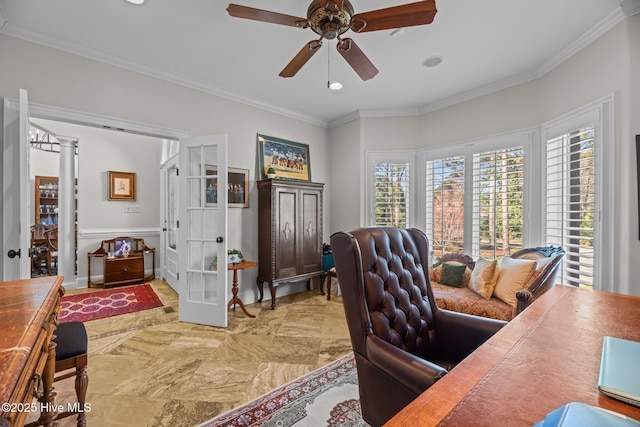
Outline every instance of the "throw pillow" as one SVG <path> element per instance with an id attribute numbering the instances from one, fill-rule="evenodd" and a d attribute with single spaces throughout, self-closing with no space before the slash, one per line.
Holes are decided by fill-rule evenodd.
<path id="1" fill-rule="evenodd" d="M 462 282 L 466 267 L 465 265 L 457 265 L 450 263 L 443 264 L 441 280 L 440 283 L 446 285 L 456 287 L 462 287 Z"/>
<path id="2" fill-rule="evenodd" d="M 536 260 L 518 259 L 514 259 L 510 257 L 504 257 L 501 262 L 499 268 L 499 274 L 494 291 L 493 295 L 497 298 L 514 307 L 515 307 L 517 302 L 516 293 L 527 285 L 534 272 L 536 265 Z"/>
<path id="3" fill-rule="evenodd" d="M 440 283 L 442 272 L 442 265 L 438 265 L 436 268 L 432 267 L 430 270 L 430 278 L 432 282 Z"/>
<path id="4" fill-rule="evenodd" d="M 469 288 L 485 299 L 489 300 L 492 296 L 496 285 L 497 274 L 497 260 L 488 260 L 480 257 L 476 263 L 471 275 L 469 286 Z"/>

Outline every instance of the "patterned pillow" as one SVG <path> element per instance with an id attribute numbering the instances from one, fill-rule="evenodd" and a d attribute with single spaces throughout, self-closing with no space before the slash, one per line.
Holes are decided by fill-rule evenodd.
<path id="1" fill-rule="evenodd" d="M 485 299 L 489 300 L 492 297 L 496 283 L 497 277 L 498 277 L 497 260 L 487 260 L 481 257 L 480 257 L 476 263 L 471 275 L 469 286 L 469 288 Z"/>
<path id="2" fill-rule="evenodd" d="M 463 287 L 463 279 L 466 268 L 465 264 L 456 265 L 452 263 L 443 263 L 442 274 L 441 279 L 439 283 L 450 286 L 457 287 Z"/>

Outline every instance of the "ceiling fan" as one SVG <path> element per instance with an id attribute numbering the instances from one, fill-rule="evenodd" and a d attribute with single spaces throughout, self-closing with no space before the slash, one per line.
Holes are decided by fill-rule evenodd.
<path id="1" fill-rule="evenodd" d="M 337 50 L 363 80 L 369 80 L 378 74 L 378 70 L 351 38 L 342 38 L 341 35 L 350 29 L 358 33 L 430 24 L 433 20 L 437 11 L 434 0 L 427 0 L 355 14 L 353 7 L 349 0 L 313 0 L 308 8 L 307 18 L 303 18 L 235 4 L 229 4 L 227 10 L 230 16 L 235 17 L 291 26 L 305 29 L 310 28 L 319 35 L 319 39 L 308 42 L 280 73 L 280 77 L 293 77 L 322 46 L 322 39 L 330 40 L 337 38 Z"/>

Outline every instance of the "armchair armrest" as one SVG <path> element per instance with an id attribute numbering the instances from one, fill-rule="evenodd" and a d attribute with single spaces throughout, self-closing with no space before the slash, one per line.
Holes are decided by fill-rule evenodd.
<path id="1" fill-rule="evenodd" d="M 437 327 L 437 338 L 439 342 L 439 346 L 444 352 L 440 357 L 445 360 L 457 363 L 469 355 L 504 326 L 507 322 L 500 320 L 486 318 L 442 309 L 438 309 L 434 314 Z"/>
<path id="2" fill-rule="evenodd" d="M 367 357 L 371 363 L 390 377 L 394 379 L 417 395 L 421 393 L 446 374 L 447 370 L 429 361 L 416 356 L 389 343 L 374 335 L 367 335 L 366 344 Z"/>

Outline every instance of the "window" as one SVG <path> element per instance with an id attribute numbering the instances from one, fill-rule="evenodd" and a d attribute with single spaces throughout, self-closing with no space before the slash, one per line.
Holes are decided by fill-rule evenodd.
<path id="1" fill-rule="evenodd" d="M 595 143 L 593 123 L 551 139 L 546 142 L 546 189 L 545 242 L 562 246 L 566 252 L 560 279 L 561 283 L 577 286 L 592 287 L 595 267 L 595 224 L 597 193 L 596 180 Z"/>
<path id="2" fill-rule="evenodd" d="M 523 247 L 524 212 L 523 205 L 524 196 L 523 192 L 524 180 L 524 147 L 518 146 L 504 149 L 494 150 L 473 154 L 473 181 L 472 254 L 490 258 L 497 258 L 511 254 Z"/>
<path id="3" fill-rule="evenodd" d="M 427 220 L 426 232 L 430 239 L 433 255 L 438 258 L 444 253 L 450 252 L 459 253 L 464 252 L 464 197 L 465 193 L 464 184 L 465 172 L 464 156 L 453 156 L 445 158 L 426 162 L 426 216 Z"/>
<path id="4" fill-rule="evenodd" d="M 371 151 L 366 154 L 367 160 L 366 166 L 367 176 L 372 177 L 366 182 L 367 205 L 365 224 L 373 226 L 390 226 L 402 228 L 412 227 L 413 218 L 412 193 L 413 189 L 412 181 L 414 173 L 414 163 L 415 151 L 392 151 L 377 152 Z"/>
<path id="5" fill-rule="evenodd" d="M 474 256 L 493 258 L 504 256 L 522 248 L 524 224 L 523 194 L 524 178 L 524 146 L 517 146 L 481 151 L 482 146 L 462 147 L 457 151 L 465 151 L 464 155 L 456 155 L 426 161 L 426 232 L 430 236 L 433 254 L 436 258 L 445 252 L 470 253 Z M 465 157 L 471 165 L 470 178 L 465 177 Z M 468 197 L 472 211 L 465 213 L 465 201 Z M 465 229 L 469 241 L 465 249 Z"/>
<path id="6" fill-rule="evenodd" d="M 406 228 L 409 223 L 409 163 L 377 163 L 375 166 L 375 225 L 380 226 L 390 226 Z"/>

